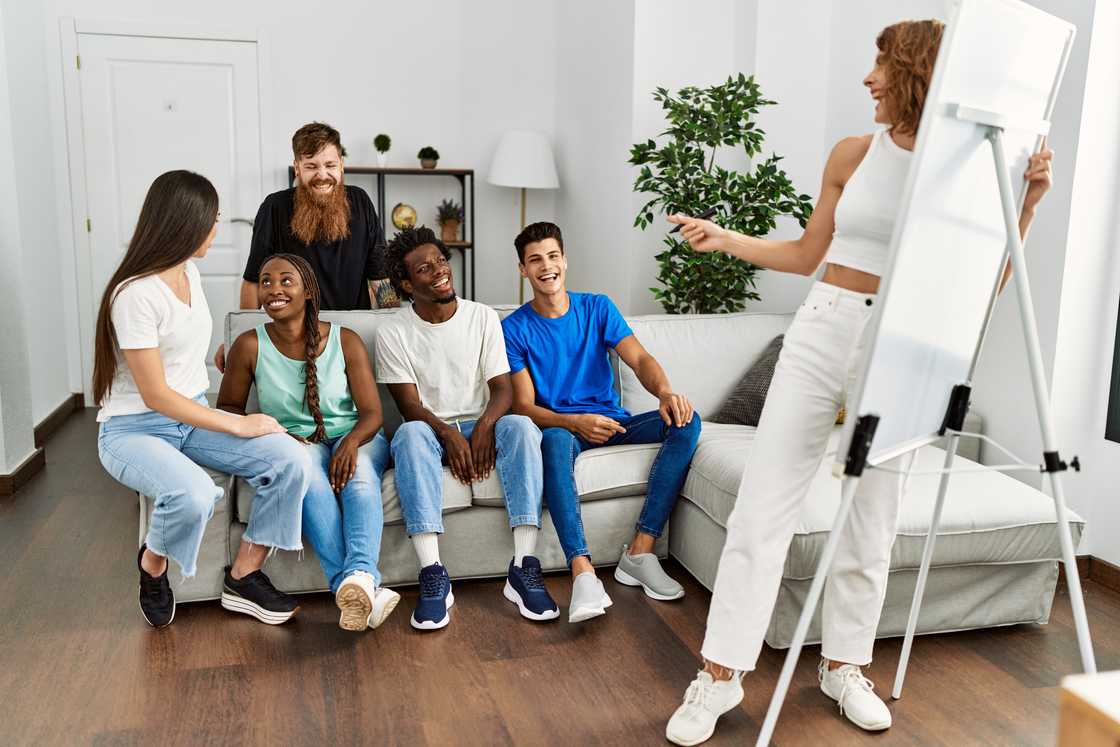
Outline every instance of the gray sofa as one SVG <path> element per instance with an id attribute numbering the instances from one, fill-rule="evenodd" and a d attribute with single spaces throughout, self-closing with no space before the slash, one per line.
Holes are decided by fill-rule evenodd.
<path id="1" fill-rule="evenodd" d="M 1048 620 L 1058 573 L 1059 549 L 1051 501 L 1047 496 L 1005 475 L 987 470 L 956 475 L 951 480 L 918 632 L 947 631 Z M 768 342 L 790 324 L 791 314 L 742 313 L 725 315 L 639 316 L 628 320 L 645 347 L 661 362 L 677 390 L 688 394 L 700 413 L 714 413 Z M 671 553 L 707 589 L 713 585 L 727 520 L 737 492 L 754 434 L 753 427 L 706 424 L 680 499 L 657 550 L 661 557 Z M 576 474 L 590 549 L 597 565 L 616 564 L 623 543 L 631 536 L 644 496 L 646 479 L 657 445 L 602 448 L 579 455 Z M 443 559 L 455 579 L 503 576 L 513 547 L 496 475 L 467 488 L 445 472 Z M 826 457 L 813 484 L 787 559 L 777 603 L 766 640 L 773 647 L 787 646 L 839 501 L 839 483 L 830 473 L 831 460 Z M 173 566 L 172 583 L 180 602 L 220 597 L 223 568 L 235 554 L 254 493 L 248 482 L 213 472 L 224 493 L 207 528 L 194 579 L 183 579 Z M 937 486 L 937 477 L 913 475 L 907 484 L 879 636 L 902 634 Z M 403 527 L 393 473 L 390 469 L 382 482 L 385 528 L 379 565 L 386 585 L 415 584 L 419 566 Z M 318 561 L 309 545 L 302 553 L 277 552 L 267 561 L 266 570 L 279 588 L 294 592 L 314 592 L 327 588 Z M 357 331 L 371 349 L 376 326 L 397 309 L 367 312 L 325 312 L 322 317 Z M 624 407 L 636 413 L 656 406 L 626 366 L 619 367 L 616 384 Z M 538 554 L 545 570 L 564 570 L 564 559 L 546 510 Z M 262 311 L 230 313 L 226 322 L 226 343 L 267 318 Z M 918 455 L 917 469 L 941 467 L 943 452 L 936 446 L 926 446 Z M 379 387 L 388 433 L 399 425 L 399 415 L 385 387 Z M 152 500 L 140 497 L 140 539 L 145 535 Z M 965 439 L 960 462 L 975 466 L 976 442 Z M 980 420 L 972 414 L 966 429 L 979 430 Z M 1074 515 L 1075 543 L 1084 523 Z M 819 628 L 814 624 L 809 641 L 819 640 Z"/>

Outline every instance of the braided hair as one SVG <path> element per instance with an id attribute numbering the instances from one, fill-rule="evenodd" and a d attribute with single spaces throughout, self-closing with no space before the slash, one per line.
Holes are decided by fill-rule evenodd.
<path id="1" fill-rule="evenodd" d="M 308 262 L 302 258 L 292 254 L 280 253 L 269 257 L 268 262 L 280 259 L 285 260 L 295 268 L 307 293 L 307 298 L 304 309 L 305 362 L 305 405 L 310 412 L 316 424 L 315 431 L 306 439 L 313 443 L 319 443 L 327 438 L 324 422 L 320 408 L 317 375 L 317 360 L 321 338 L 319 326 L 319 316 L 321 297 L 319 286 L 315 274 Z"/>

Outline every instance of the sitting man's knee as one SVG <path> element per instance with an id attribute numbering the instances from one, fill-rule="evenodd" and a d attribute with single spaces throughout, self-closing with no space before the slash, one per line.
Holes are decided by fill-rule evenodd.
<path id="1" fill-rule="evenodd" d="M 434 430 L 426 423 L 422 421 L 408 421 L 401 424 L 393 436 L 390 446 L 392 454 L 398 454 L 401 449 L 414 448 L 421 445 L 426 445 L 437 441 Z"/>
<path id="2" fill-rule="evenodd" d="M 502 436 L 533 440 L 539 443 L 542 437 L 541 431 L 528 416 L 514 414 L 507 414 L 498 419 L 495 430 Z"/>
<path id="3" fill-rule="evenodd" d="M 575 440 L 575 435 L 566 429 L 559 427 L 552 427 L 542 430 L 542 449 L 568 449 Z"/>

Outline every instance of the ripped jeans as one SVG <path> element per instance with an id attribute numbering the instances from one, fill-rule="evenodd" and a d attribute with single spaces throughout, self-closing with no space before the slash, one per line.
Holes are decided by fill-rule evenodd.
<path id="1" fill-rule="evenodd" d="M 248 526 L 243 537 L 244 541 L 285 550 L 301 550 L 301 510 L 312 467 L 311 452 L 288 434 L 270 434 L 251 439 L 196 428 L 173 420 L 155 411 L 112 417 L 99 425 L 98 455 L 107 472 L 124 485 L 154 499 L 154 507 L 146 539 L 149 550 L 178 562 L 184 577 L 193 576 L 205 526 L 223 492 L 200 465 L 245 478 L 256 488 Z M 195 400 L 206 406 L 202 395 Z"/>

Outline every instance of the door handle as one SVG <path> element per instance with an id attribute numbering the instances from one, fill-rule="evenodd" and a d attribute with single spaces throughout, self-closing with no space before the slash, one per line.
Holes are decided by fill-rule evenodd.
<path id="1" fill-rule="evenodd" d="M 241 217 L 230 218 L 230 224 L 242 223 L 251 226 L 255 223 L 252 219 Z"/>

